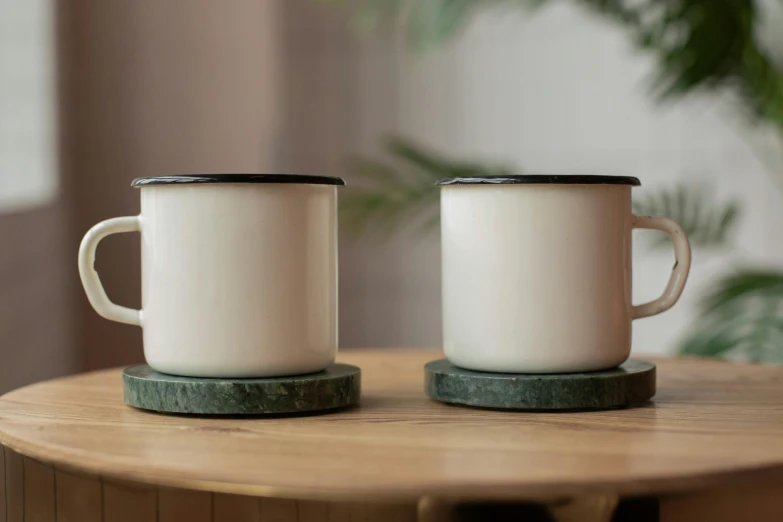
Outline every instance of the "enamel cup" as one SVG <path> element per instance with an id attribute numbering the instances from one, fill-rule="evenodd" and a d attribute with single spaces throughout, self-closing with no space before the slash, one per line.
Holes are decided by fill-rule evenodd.
<path id="1" fill-rule="evenodd" d="M 177 375 L 201 377 L 263 377 L 310 373 L 322 370 L 334 361 L 337 349 L 337 187 L 345 184 L 342 179 L 322 176 L 227 174 L 219 175 L 182 175 L 134 179 L 132 186 L 141 190 L 141 215 L 109 219 L 94 226 L 83 238 L 79 253 L 79 271 L 87 297 L 98 314 L 110 320 L 141 326 L 146 362 L 157 371 Z M 142 247 L 142 310 L 134 310 L 110 302 L 93 267 L 97 245 L 107 235 L 123 232 L 140 232 Z"/>
<path id="2" fill-rule="evenodd" d="M 689 241 L 680 226 L 665 217 L 633 216 L 631 209 L 631 187 L 641 185 L 637 178 L 610 176 L 526 176 L 454 178 L 440 180 L 441 194 L 443 325 L 445 355 L 452 364 L 470 370 L 516 373 L 564 373 L 592 371 L 616 367 L 629 357 L 631 345 L 631 321 L 666 311 L 679 300 L 689 272 L 691 257 Z M 631 237 L 633 228 L 661 230 L 672 239 L 676 259 L 667 288 L 657 300 L 635 306 L 631 301 Z"/>

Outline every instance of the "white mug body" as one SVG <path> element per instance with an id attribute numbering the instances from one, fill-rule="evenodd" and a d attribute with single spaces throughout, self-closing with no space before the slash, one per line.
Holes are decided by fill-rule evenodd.
<path id="1" fill-rule="evenodd" d="M 631 323 L 636 309 L 632 304 L 632 230 L 635 225 L 631 209 L 631 187 L 639 182 L 634 178 L 616 178 L 616 183 L 602 183 L 589 176 L 589 183 L 550 183 L 520 176 L 533 182 L 447 184 L 441 187 L 443 327 L 445 355 L 456 366 L 479 371 L 518 373 L 569 373 L 599 370 L 617 366 L 629 358 L 631 347 Z"/>
<path id="2" fill-rule="evenodd" d="M 142 242 L 142 307 L 137 321 L 143 329 L 144 358 L 157 371 L 181 376 L 235 378 L 264 377 L 311 373 L 323 370 L 335 360 L 337 348 L 337 188 L 334 184 L 280 183 L 183 183 L 141 184 L 141 213 L 137 220 Z"/>

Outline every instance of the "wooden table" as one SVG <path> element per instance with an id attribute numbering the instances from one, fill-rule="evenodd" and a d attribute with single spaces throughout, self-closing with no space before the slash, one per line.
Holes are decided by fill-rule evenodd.
<path id="1" fill-rule="evenodd" d="M 0 398 L 0 470 L 0 522 L 129 521 L 383 521 L 467 519 L 486 510 L 547 509 L 559 520 L 609 520 L 617 505 L 616 520 L 637 508 L 632 520 L 783 520 L 783 367 L 738 364 L 704 360 L 658 359 L 658 393 L 652 402 L 638 408 L 601 412 L 555 413 L 502 412 L 448 406 L 431 401 L 423 394 L 423 364 L 442 355 L 436 351 L 379 350 L 342 353 L 340 359 L 363 368 L 362 407 L 326 415 L 253 419 L 167 416 L 135 410 L 122 404 L 120 370 L 101 371 L 44 382 L 13 391 Z"/>

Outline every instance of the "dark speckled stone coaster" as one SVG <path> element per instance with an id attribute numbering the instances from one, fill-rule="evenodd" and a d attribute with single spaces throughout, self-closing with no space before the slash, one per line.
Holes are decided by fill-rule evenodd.
<path id="1" fill-rule="evenodd" d="M 138 408 L 168 413 L 208 415 L 257 415 L 313 412 L 336 409 L 358 404 L 360 396 L 360 368 L 345 364 L 333 364 L 324 371 L 311 374 L 269 378 L 245 379 L 218 379 L 174 376 L 156 372 L 146 365 L 134 366 L 123 370 L 124 398 L 125 403 Z"/>
<path id="2" fill-rule="evenodd" d="M 604 409 L 630 406 L 645 402 L 654 396 L 656 391 L 656 368 L 654 364 L 644 361 L 630 359 L 618 367 L 608 370 L 585 373 L 561 374 L 518 374 L 479 372 L 459 368 L 444 359 L 425 364 L 425 391 L 431 398 L 445 402 L 487 408 L 525 410 L 559 410 Z"/>

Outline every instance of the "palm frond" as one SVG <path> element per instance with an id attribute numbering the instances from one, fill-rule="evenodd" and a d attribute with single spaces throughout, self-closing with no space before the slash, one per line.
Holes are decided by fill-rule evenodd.
<path id="1" fill-rule="evenodd" d="M 778 298 L 783 297 L 783 273 L 774 272 L 749 270 L 724 278 L 717 284 L 715 289 L 702 300 L 702 310 L 706 313 L 714 313 L 729 310 L 739 300 L 756 296 Z"/>
<path id="2" fill-rule="evenodd" d="M 477 164 L 450 160 L 399 137 L 392 137 L 387 139 L 384 147 L 389 157 L 385 162 L 367 158 L 351 158 L 347 164 L 347 172 L 360 183 L 347 188 L 341 196 L 340 213 L 343 224 L 354 234 L 360 234 L 371 228 L 376 232 L 387 234 L 397 229 L 409 226 L 422 233 L 434 229 L 439 225 L 439 206 L 440 194 L 434 182 L 442 178 L 460 176 L 493 176 L 509 174 L 510 170 L 499 167 L 487 167 Z"/>
<path id="3" fill-rule="evenodd" d="M 716 249 L 729 246 L 737 222 L 740 215 L 740 204 L 736 199 L 725 202 L 716 201 L 713 190 L 707 185 L 681 183 L 672 187 L 660 189 L 654 192 L 649 192 L 634 198 L 633 207 L 634 213 L 638 215 L 664 216 L 674 220 L 682 227 L 694 247 L 705 249 Z M 664 233 L 649 232 L 655 237 L 649 243 L 652 248 L 668 247 L 670 241 Z"/>
<path id="4" fill-rule="evenodd" d="M 655 57 L 656 67 L 651 84 L 652 92 L 660 99 L 677 98 L 699 90 L 713 91 L 719 89 L 731 91 L 748 113 L 783 128 L 783 73 L 769 52 L 758 40 L 763 14 L 756 0 L 578 0 L 577 4 L 598 16 L 625 28 L 634 46 Z M 444 43 L 457 34 L 477 12 L 504 6 L 534 7 L 554 2 L 543 0 L 357 0 L 353 24 L 366 29 L 388 22 L 403 28 L 410 46 L 416 50 L 428 49 Z M 341 0 L 320 0 L 333 3 L 346 3 Z"/>
<path id="5" fill-rule="evenodd" d="M 699 318 L 692 331 L 679 346 L 679 353 L 709 357 L 738 358 L 755 362 L 783 362 L 783 308 L 783 273 L 768 271 L 745 270 L 721 279 L 714 290 L 702 300 Z"/>
<path id="6" fill-rule="evenodd" d="M 537 6 L 543 0 L 370 0 L 359 0 L 352 3 L 354 9 L 351 24 L 354 28 L 364 31 L 386 26 L 401 27 L 404 31 L 408 45 L 413 50 L 418 52 L 427 50 L 443 44 L 457 34 L 467 23 L 474 13 L 490 8 L 505 6 Z M 344 5 L 346 0 L 318 0 L 322 2 Z"/>

